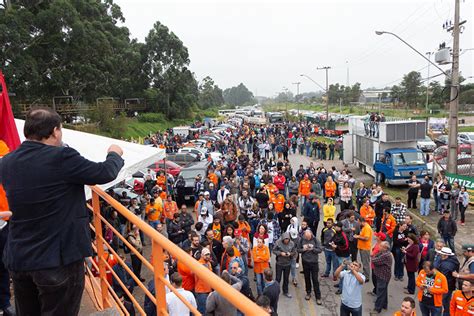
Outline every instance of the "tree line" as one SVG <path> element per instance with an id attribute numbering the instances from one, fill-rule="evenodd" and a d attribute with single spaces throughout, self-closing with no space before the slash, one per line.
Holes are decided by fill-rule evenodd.
<path id="1" fill-rule="evenodd" d="M 80 0 L 20 0 L 0 2 L 0 66 L 5 75 L 10 91 L 16 94 L 14 101 L 37 103 L 50 103 L 54 96 L 72 96 L 76 102 L 95 103 L 96 98 L 102 97 L 127 98 L 145 98 L 151 101 L 150 111 L 163 113 L 169 118 L 187 118 L 193 110 L 199 108 L 203 109 L 220 106 L 226 102 L 235 105 L 241 105 L 254 97 L 250 94 L 244 97 L 235 94 L 232 89 L 242 90 L 240 85 L 223 92 L 210 77 L 205 77 L 201 82 L 197 81 L 194 74 L 189 68 L 190 59 L 187 47 L 168 27 L 157 21 L 146 37 L 144 43 L 132 38 L 127 27 L 121 26 L 125 20 L 120 7 L 111 0 L 94 1 Z"/>

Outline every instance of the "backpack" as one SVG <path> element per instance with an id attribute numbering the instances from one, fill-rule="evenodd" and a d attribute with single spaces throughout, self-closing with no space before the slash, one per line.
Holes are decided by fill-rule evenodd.
<path id="1" fill-rule="evenodd" d="M 341 232 L 342 235 L 346 243 L 345 242 L 345 247 L 340 247 L 339 245 L 339 249 L 342 251 L 345 251 L 349 249 L 349 241 L 345 233 L 343 232 Z"/>

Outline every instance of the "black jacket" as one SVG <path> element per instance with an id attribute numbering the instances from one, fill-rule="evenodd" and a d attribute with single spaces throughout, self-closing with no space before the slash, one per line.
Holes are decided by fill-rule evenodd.
<path id="1" fill-rule="evenodd" d="M 3 259 L 7 268 L 16 271 L 28 271 L 58 267 L 72 263 L 92 255 L 89 221 L 89 213 L 86 207 L 84 185 L 105 184 L 115 179 L 124 163 L 122 158 L 117 153 L 108 153 L 105 161 L 101 163 L 92 162 L 84 158 L 74 148 L 51 146 L 31 141 L 24 141 L 17 150 L 0 159 L 0 181 L 6 192 L 10 208 L 13 213 L 9 223 L 10 228 L 4 252 Z"/>
<path id="2" fill-rule="evenodd" d="M 455 237 L 457 230 L 457 226 L 455 221 L 450 217 L 447 221 L 442 217 L 441 217 L 438 222 L 437 229 L 439 234 L 444 237 L 445 236 Z"/>

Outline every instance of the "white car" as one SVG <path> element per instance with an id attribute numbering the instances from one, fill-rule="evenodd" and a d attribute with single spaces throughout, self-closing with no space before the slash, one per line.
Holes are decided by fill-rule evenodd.
<path id="1" fill-rule="evenodd" d="M 191 153 L 195 154 L 199 156 L 200 160 L 205 160 L 206 158 L 207 150 L 204 148 L 203 148 L 184 147 L 178 150 L 178 153 Z"/>
<path id="2" fill-rule="evenodd" d="M 209 155 L 211 158 L 214 164 L 217 164 L 221 159 L 225 159 L 225 157 L 221 154 L 223 153 L 217 152 L 210 152 Z"/>
<path id="3" fill-rule="evenodd" d="M 458 133 L 458 137 L 464 141 L 465 143 L 474 144 L 474 133 L 472 132 L 460 132 L 462 133 Z"/>
<path id="4" fill-rule="evenodd" d="M 417 148 L 423 151 L 424 152 L 433 152 L 436 148 L 437 147 L 435 142 L 430 138 L 427 136 L 425 136 L 425 139 L 417 141 Z"/>

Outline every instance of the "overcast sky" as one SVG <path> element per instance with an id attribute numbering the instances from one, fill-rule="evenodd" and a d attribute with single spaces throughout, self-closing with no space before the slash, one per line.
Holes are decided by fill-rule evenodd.
<path id="1" fill-rule="evenodd" d="M 330 66 L 329 83 L 346 84 L 349 68 L 349 83 L 361 82 L 363 88 L 391 86 L 398 83 L 404 74 L 413 70 L 419 70 L 423 77 L 427 77 L 427 62 L 401 42 L 389 35 L 376 36 L 374 30 L 384 30 L 396 33 L 423 53 L 436 50 L 443 40 L 452 47 L 452 36 L 442 29 L 443 22 L 454 19 L 454 0 L 384 0 L 278 1 L 248 0 L 235 1 L 223 0 L 216 1 L 149 0 L 115 0 L 121 7 L 132 36 L 143 42 L 156 20 L 169 27 L 183 42 L 189 51 L 191 63 L 190 67 L 199 81 L 209 74 L 222 89 L 236 85 L 242 82 L 255 94 L 263 96 L 273 96 L 286 87 L 295 93 L 297 87 L 291 83 L 301 81 L 300 92 L 320 90 L 315 84 L 299 74 L 306 74 L 320 84 L 325 86 L 325 73 L 316 67 Z M 461 0 L 461 20 L 468 19 L 460 41 L 462 49 L 473 48 L 473 5 L 471 0 Z M 461 70 L 464 77 L 473 76 L 474 51 L 467 51 L 461 58 Z M 431 66 L 430 75 L 439 74 L 438 70 Z"/>

